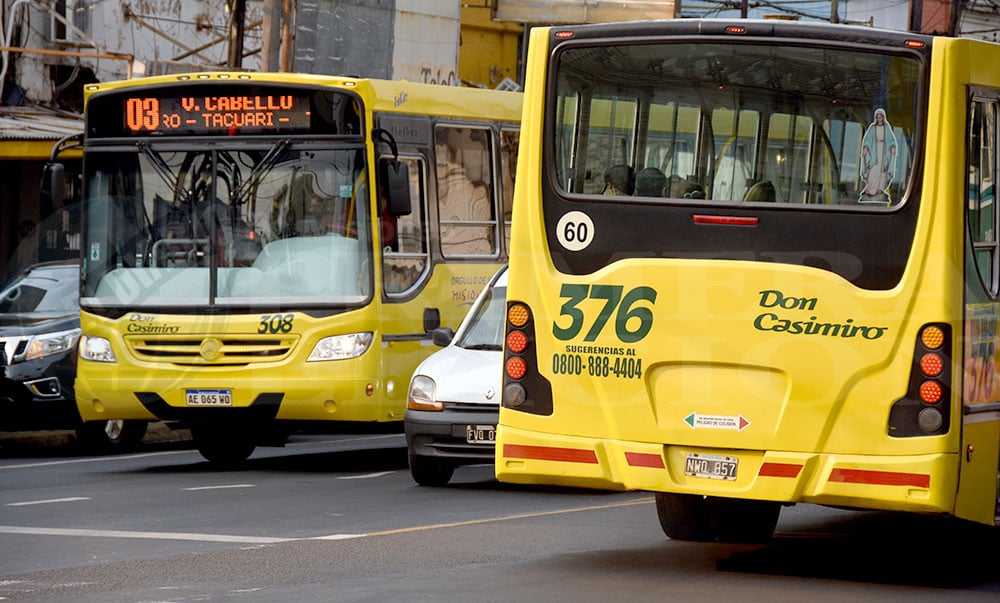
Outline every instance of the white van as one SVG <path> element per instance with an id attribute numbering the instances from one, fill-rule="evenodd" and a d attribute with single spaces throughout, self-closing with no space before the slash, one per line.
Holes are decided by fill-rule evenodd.
<path id="1" fill-rule="evenodd" d="M 434 342 L 446 347 L 430 356 L 417 367 L 410 381 L 404 423 L 411 475 L 419 485 L 440 486 L 448 483 L 457 465 L 493 462 L 502 380 L 502 360 L 507 272 L 504 266 L 494 276 L 478 297 L 456 333 L 447 328 L 436 329 L 432 334 Z"/>

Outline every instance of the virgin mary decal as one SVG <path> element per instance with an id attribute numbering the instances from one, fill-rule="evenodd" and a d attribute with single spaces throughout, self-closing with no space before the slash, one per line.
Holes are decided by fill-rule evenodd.
<path id="1" fill-rule="evenodd" d="M 862 139 L 861 158 L 860 164 L 862 187 L 859 202 L 863 204 L 882 204 L 887 205 L 891 202 L 888 190 L 895 173 L 898 148 L 894 133 L 886 118 L 884 108 L 875 109 L 874 120 L 868 127 Z"/>

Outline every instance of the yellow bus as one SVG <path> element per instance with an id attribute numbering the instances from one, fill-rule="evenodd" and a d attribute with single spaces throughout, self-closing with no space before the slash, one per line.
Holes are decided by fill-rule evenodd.
<path id="1" fill-rule="evenodd" d="M 1000 257 L 993 199 L 1000 107 L 1000 45 L 828 24 L 687 19 L 534 29 L 530 41 L 509 275 L 503 394 L 497 436 L 496 475 L 500 481 L 654 492 L 660 525 L 671 539 L 753 541 L 772 536 L 782 506 L 800 503 L 949 515 L 989 525 L 997 524 L 1000 451 Z"/>
<path id="2" fill-rule="evenodd" d="M 293 74 L 193 73 L 86 86 L 85 101 L 80 361 L 75 385 L 78 405 L 84 420 L 137 419 L 174 421 L 188 425 L 203 457 L 222 464 L 244 461 L 258 445 L 281 444 L 295 430 L 402 429 L 407 385 L 413 368 L 434 350 L 428 331 L 441 325 L 457 327 L 475 297 L 506 259 L 521 105 L 519 93 L 342 77 Z"/>

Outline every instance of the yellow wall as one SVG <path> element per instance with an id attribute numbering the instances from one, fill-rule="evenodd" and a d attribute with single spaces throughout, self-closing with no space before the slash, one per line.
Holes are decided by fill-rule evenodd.
<path id="1" fill-rule="evenodd" d="M 524 27 L 516 23 L 495 21 L 491 20 L 491 8 L 488 1 L 472 6 L 463 5 L 461 15 L 461 28 L 458 63 L 458 75 L 464 86 L 495 88 L 506 77 L 518 83 L 519 42 Z"/>

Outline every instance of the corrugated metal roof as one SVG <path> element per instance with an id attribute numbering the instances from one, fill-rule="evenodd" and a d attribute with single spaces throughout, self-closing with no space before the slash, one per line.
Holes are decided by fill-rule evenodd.
<path id="1" fill-rule="evenodd" d="M 56 141 L 68 135 L 83 133 L 84 121 L 82 116 L 53 110 L 35 107 L 0 107 L 0 141 Z"/>

